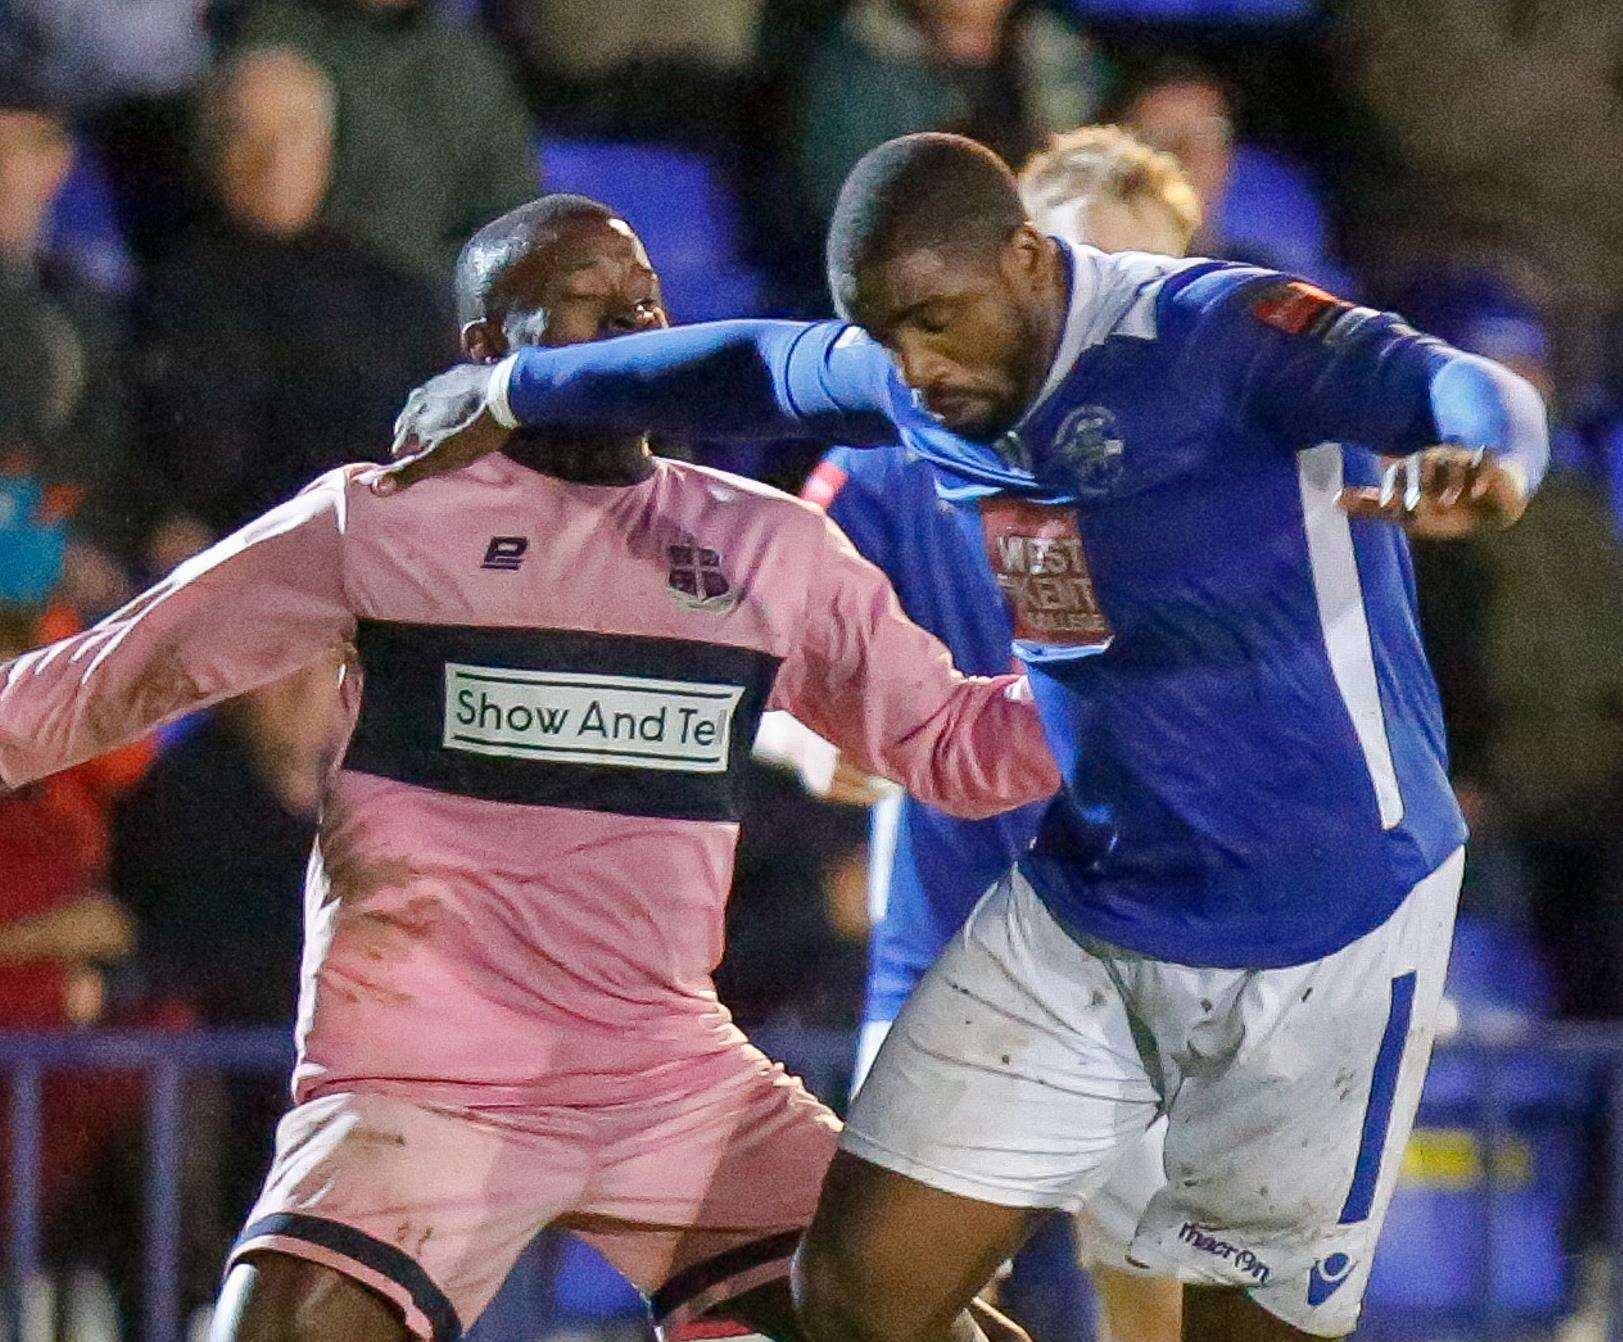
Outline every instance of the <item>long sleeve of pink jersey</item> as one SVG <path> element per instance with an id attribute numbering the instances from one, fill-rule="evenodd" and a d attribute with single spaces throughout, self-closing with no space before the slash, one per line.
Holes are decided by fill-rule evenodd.
<path id="1" fill-rule="evenodd" d="M 344 473 L 332 473 L 293 499 L 179 567 L 169 577 L 88 631 L 18 657 L 0 670 L 0 783 L 12 788 L 106 752 L 180 714 L 259 687 L 299 669 L 351 638 L 356 623 L 344 597 L 341 555 L 346 506 Z"/>
<path id="2" fill-rule="evenodd" d="M 994 678 L 965 677 L 956 671 L 942 642 L 907 619 L 884 573 L 860 556 L 834 524 L 824 519 L 827 540 L 818 554 L 801 648 L 781 669 L 772 700 L 869 769 L 899 783 L 920 800 L 961 816 L 982 817 L 1048 797 L 1061 782 L 1024 680 L 1013 675 Z"/>

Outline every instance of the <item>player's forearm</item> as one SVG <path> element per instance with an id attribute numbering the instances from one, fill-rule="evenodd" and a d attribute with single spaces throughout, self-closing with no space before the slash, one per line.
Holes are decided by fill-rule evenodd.
<path id="1" fill-rule="evenodd" d="M 116 960 L 133 950 L 133 928 L 128 914 L 106 894 L 90 894 L 66 906 L 0 926 L 0 964 L 14 964 L 45 960 Z"/>
<path id="2" fill-rule="evenodd" d="M 1061 780 L 1024 678 L 1001 677 L 991 680 L 970 677 L 959 682 L 934 719 L 919 733 L 919 743 L 928 742 L 928 751 L 908 750 L 901 765 L 905 775 L 895 779 L 919 800 L 961 818 L 982 819 L 1052 796 L 1060 787 Z"/>
<path id="3" fill-rule="evenodd" d="M 525 347 L 502 362 L 492 374 L 490 412 L 507 427 L 554 427 L 586 424 L 711 438 L 846 437 L 869 442 L 889 431 L 888 423 L 876 424 L 878 411 L 860 385 L 830 387 L 829 324 L 741 320 L 694 325 L 559 348 Z"/>
<path id="4" fill-rule="evenodd" d="M 492 381 L 491 406 L 497 420 L 526 428 L 585 424 L 711 437 L 796 435 L 804 431 L 788 405 L 779 397 L 770 365 L 781 329 L 794 324 L 738 321 L 691 326 L 566 347 L 523 347 L 498 366 Z"/>
<path id="5" fill-rule="evenodd" d="M 1488 450 L 1520 475 L 1527 495 L 1532 493 L 1541 481 L 1549 462 L 1549 432 L 1545 406 L 1537 390 L 1526 380 L 1502 366 L 1479 356 L 1454 353 L 1435 370 L 1430 381 L 1431 409 L 1440 440 Z"/>

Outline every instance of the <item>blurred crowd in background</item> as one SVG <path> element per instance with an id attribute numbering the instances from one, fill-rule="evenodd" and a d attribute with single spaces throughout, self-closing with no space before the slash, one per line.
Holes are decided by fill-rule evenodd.
<path id="1" fill-rule="evenodd" d="M 1060 130 L 1111 120 L 1180 158 L 1205 206 L 1195 252 L 1280 266 L 1516 368 L 1546 392 L 1556 423 L 1557 461 L 1541 498 L 1514 532 L 1417 554 L 1423 623 L 1450 717 L 1457 783 L 1476 835 L 1465 899 L 1467 971 L 1484 1012 L 1623 1018 L 1623 231 L 1623 6 L 1602 0 L 996 0 L 0 0 L 0 657 L 78 629 L 331 465 L 385 453 L 392 416 L 409 388 L 456 357 L 448 272 L 470 230 L 546 188 L 604 198 L 643 233 L 677 321 L 746 314 L 822 315 L 821 232 L 843 174 L 874 143 L 919 128 L 963 130 L 1018 162 Z M 0 802 L 0 1027 L 288 1025 L 299 950 L 299 887 L 335 739 L 320 675 L 276 687 Z M 859 1018 L 868 916 L 864 815 L 803 797 L 792 779 L 762 770 L 741 856 L 722 991 L 748 1027 L 851 1029 Z M 76 1251 L 119 1235 L 120 1142 L 140 1099 L 117 1078 L 52 1081 L 46 1183 L 51 1235 Z M 189 1217 L 206 1279 L 259 1177 L 282 1086 L 241 1082 L 218 1093 L 211 1214 Z M 718 454 L 697 443 L 679 450 L 795 489 L 816 455 L 804 447 Z"/>

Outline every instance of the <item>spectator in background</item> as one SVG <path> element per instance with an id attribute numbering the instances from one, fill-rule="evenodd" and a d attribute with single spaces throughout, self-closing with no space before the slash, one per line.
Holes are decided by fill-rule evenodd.
<path id="1" fill-rule="evenodd" d="M 138 922 L 141 958 L 149 981 L 161 994 L 185 999 L 207 1026 L 290 1026 L 294 1017 L 301 938 L 301 894 L 304 871 L 312 849 L 323 782 L 339 751 L 344 723 L 338 704 L 339 667 L 326 661 L 239 700 L 232 701 L 198 723 L 160 757 L 116 813 L 111 886 Z"/>
<path id="2" fill-rule="evenodd" d="M 1066 17 L 1023 0 L 855 0 L 839 22 L 804 52 L 791 73 L 791 111 L 795 123 L 794 168 L 799 180 L 800 202 L 818 220 L 828 218 L 846 173 L 865 152 L 893 136 L 931 129 L 958 131 L 988 144 L 1010 161 L 1021 161 L 1053 132 L 1093 119 L 1107 74 L 1091 43 Z M 815 234 L 815 225 L 802 219 L 802 227 Z"/>
<path id="3" fill-rule="evenodd" d="M 751 771 L 732 896 L 727 909 L 726 952 L 716 974 L 717 993 L 746 1031 L 794 1025 L 854 1032 L 860 1016 L 867 954 L 868 919 L 866 814 L 853 808 L 807 800 L 796 782 L 774 769 L 756 767 Z"/>
<path id="4" fill-rule="evenodd" d="M 117 549 L 123 530 L 113 504 L 113 489 L 124 471 L 127 442 L 127 393 L 121 373 L 122 322 L 116 308 L 64 265 L 41 250 L 47 212 L 74 164 L 74 144 L 63 114 L 51 104 L 14 83 L 0 89 L 0 460 L 8 479 L 35 482 L 27 504 L 63 520 L 85 505 L 75 528 L 76 540 Z M 115 576 L 111 590 L 94 599 L 115 601 L 122 590 Z M 12 506 L 25 506 L 13 495 Z"/>
<path id="5" fill-rule="evenodd" d="M 223 67 L 204 99 L 201 148 L 218 203 L 218 220 L 200 230 L 154 273 L 138 328 L 143 420 L 141 452 L 155 491 L 149 565 L 158 573 L 298 489 L 326 468 L 386 451 L 392 417 L 402 395 L 447 358 L 437 304 L 425 281 L 317 222 L 332 170 L 335 103 L 332 85 L 318 67 L 290 49 L 247 50 Z"/>
<path id="6" fill-rule="evenodd" d="M 1106 252 L 1145 251 L 1180 257 L 1186 255 L 1203 219 L 1200 198 L 1189 177 L 1171 157 L 1134 144 L 1132 136 L 1115 126 L 1086 126 L 1056 136 L 1020 168 L 1019 180 L 1022 199 L 1030 216 L 1047 231 Z"/>
<path id="7" fill-rule="evenodd" d="M 28 70 L 41 89 L 87 132 L 109 174 L 120 224 L 133 251 L 145 262 L 157 258 L 190 214 L 184 171 L 185 128 L 191 91 L 213 59 L 206 23 L 207 0 L 10 0 L 0 7 L 0 64 Z"/>
<path id="8" fill-rule="evenodd" d="M 483 12 L 506 49 L 513 52 L 522 72 L 525 93 L 535 114 L 550 128 L 584 136 L 640 135 L 697 142 L 709 147 L 737 128 L 742 107 L 754 116 L 759 110 L 749 95 L 763 0 L 580 0 L 485 0 Z"/>
<path id="9" fill-rule="evenodd" d="M 1359 211 L 1385 235 L 1386 247 L 1401 254 L 1448 249 L 1460 236 L 1492 237 L 1549 267 L 1562 289 L 1565 333 L 1584 340 L 1623 287 L 1623 172 L 1623 93 L 1619 84 L 1619 53 L 1623 51 L 1623 8 L 1613 0 L 1562 0 L 1558 3 L 1489 4 L 1479 0 L 1343 0 L 1331 31 L 1340 74 L 1379 122 L 1403 166 L 1358 197 Z"/>
<path id="10" fill-rule="evenodd" d="M 132 948 L 131 924 L 125 912 L 101 887 L 108 847 L 105 818 L 89 792 L 71 774 L 0 796 L 0 995 L 6 1028 L 50 1029 L 89 1024 L 101 1018 L 104 1001 L 98 966 L 124 958 Z M 6 662 L 37 645 L 37 619 L 26 609 L 10 605 L 0 610 L 0 662 Z"/>
<path id="11" fill-rule="evenodd" d="M 1204 206 L 1204 223 L 1191 248 L 1194 254 L 1251 262 L 1301 275 L 1343 294 L 1350 291 L 1347 276 L 1332 259 L 1328 222 L 1316 188 L 1302 167 L 1259 147 L 1235 143 L 1232 103 L 1227 89 L 1212 75 L 1194 67 L 1163 70 L 1129 93 L 1122 103 L 1119 120 L 1145 143 L 1174 155 L 1188 174 Z"/>
<path id="12" fill-rule="evenodd" d="M 575 83 L 606 77 L 628 64 L 661 59 L 684 62 L 719 70 L 741 70 L 751 62 L 762 0 L 665 0 L 654 6 L 643 0 L 521 0 L 504 8 L 526 17 L 531 40 L 559 72 Z"/>
<path id="13" fill-rule="evenodd" d="M 484 222 L 536 196 L 535 153 L 523 104 L 498 53 L 478 31 L 439 22 L 427 0 L 265 0 L 247 16 L 237 38 L 242 48 L 265 44 L 294 47 L 324 71 L 336 91 L 336 152 L 322 221 L 416 272 L 438 292 L 447 284 L 461 242 Z"/>
<path id="14" fill-rule="evenodd" d="M 1572 453 L 1573 436 L 1557 426 L 1551 472 L 1521 527 L 1460 546 L 1456 565 L 1439 545 L 1414 545 L 1427 646 L 1442 649 L 1436 665 L 1451 716 L 1457 783 L 1489 820 L 1510 828 L 1529 858 L 1537 927 L 1558 982 L 1562 1009 L 1569 1014 L 1623 1016 L 1623 987 L 1615 970 L 1623 947 L 1623 651 L 1623 557 L 1603 487 Z M 1540 313 L 1505 277 L 1474 266 L 1431 273 L 1395 303 L 1403 314 L 1461 349 L 1496 359 L 1528 378 L 1546 397 L 1553 391 L 1549 344 Z M 1473 704 L 1463 731 L 1457 702 L 1464 696 Z M 1464 683 L 1449 681 L 1449 670 L 1464 672 Z"/>
<path id="15" fill-rule="evenodd" d="M 0 1029 L 55 1031 L 119 1022 L 111 1012 L 106 970 L 126 958 L 133 947 L 132 920 L 105 889 L 108 831 L 106 809 L 113 794 L 137 775 L 147 753 L 138 748 L 0 796 Z M 82 1214 L 85 1205 L 96 1203 L 107 1160 L 141 1118 L 142 1082 L 130 1073 L 97 1074 L 81 1072 L 47 1074 L 41 1094 L 43 1133 L 40 1191 L 48 1262 L 59 1266 L 115 1258 L 118 1233 Z M 0 601 L 0 664 L 43 642 L 53 632 L 51 619 L 35 602 Z M 28 547 L 38 552 L 28 571 L 38 573 L 56 548 L 27 517 L 12 511 L 0 525 L 0 553 L 10 559 Z M 0 1198 L 7 1195 L 9 1129 L 0 1128 Z M 16 597 L 19 584 L 9 584 L 7 598 Z"/>
<path id="16" fill-rule="evenodd" d="M 1623 540 L 1623 309 L 1614 309 L 1607 317 L 1604 327 L 1599 377 L 1591 390 L 1584 435 L 1579 458 L 1607 495 L 1618 536 Z"/>

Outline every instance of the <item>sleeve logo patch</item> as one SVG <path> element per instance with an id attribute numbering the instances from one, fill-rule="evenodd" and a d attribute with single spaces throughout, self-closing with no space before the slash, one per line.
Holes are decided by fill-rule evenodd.
<path id="1" fill-rule="evenodd" d="M 1351 306 L 1323 290 L 1301 281 L 1290 281 L 1271 286 L 1263 291 L 1252 304 L 1252 312 L 1262 322 L 1289 335 L 1322 337 Z"/>

